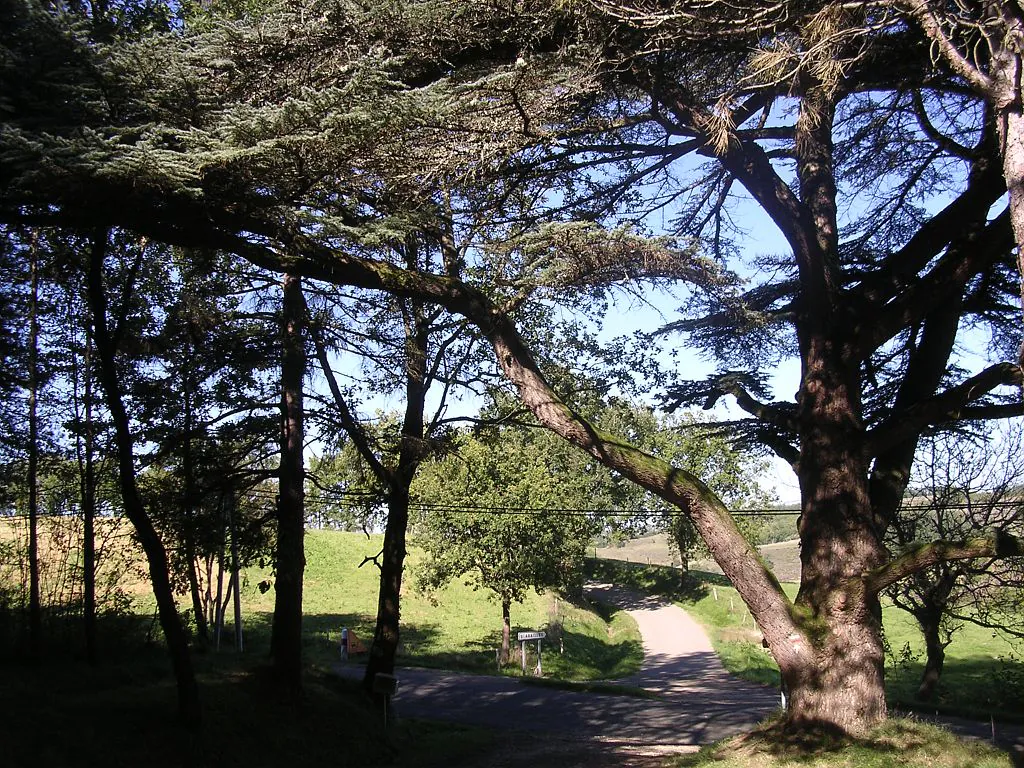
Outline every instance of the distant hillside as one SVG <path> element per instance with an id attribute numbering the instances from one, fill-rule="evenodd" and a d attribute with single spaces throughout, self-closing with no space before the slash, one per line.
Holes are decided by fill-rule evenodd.
<path id="1" fill-rule="evenodd" d="M 634 539 L 619 547 L 600 547 L 595 550 L 596 557 L 641 563 L 673 566 L 677 567 L 680 563 L 670 548 L 666 534 L 656 534 Z M 759 546 L 759 550 L 778 579 L 783 582 L 798 582 L 800 573 L 799 544 L 797 539 Z M 698 560 L 691 563 L 691 569 L 718 573 L 722 572 L 713 560 Z"/>

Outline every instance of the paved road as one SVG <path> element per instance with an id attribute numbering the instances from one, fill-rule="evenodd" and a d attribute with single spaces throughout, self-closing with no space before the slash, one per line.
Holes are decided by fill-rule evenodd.
<path id="1" fill-rule="evenodd" d="M 547 731 L 574 738 L 589 738 L 614 734 L 617 741 L 695 747 L 751 728 L 779 705 L 777 692 L 733 678 L 726 673 L 701 628 L 681 609 L 656 598 L 642 597 L 608 585 L 596 585 L 589 590 L 596 599 L 626 608 L 638 623 L 644 641 L 645 659 L 639 674 L 620 682 L 649 690 L 652 697 L 577 692 L 522 684 L 515 678 L 469 675 L 422 669 L 400 669 L 400 688 L 393 702 L 398 716 L 436 719 L 530 731 Z M 362 667 L 349 664 L 338 667 L 346 676 L 362 676 Z"/>
<path id="2" fill-rule="evenodd" d="M 393 704 L 399 717 L 414 717 L 553 734 L 570 739 L 614 739 L 618 745 L 656 745 L 678 750 L 706 744 L 749 729 L 780 706 L 778 691 L 740 680 L 726 673 L 702 628 L 681 609 L 661 599 L 606 585 L 590 585 L 587 590 L 594 599 L 624 608 L 638 622 L 646 657 L 638 674 L 617 682 L 649 690 L 652 697 L 577 692 L 524 684 L 517 678 L 461 674 L 435 670 L 404 668 L 398 671 L 401 686 Z M 1015 764 L 1024 765 L 1024 727 L 997 724 L 997 741 L 1014 756 Z M 959 734 L 984 739 L 991 738 L 990 724 L 949 718 L 934 718 Z M 339 664 L 341 675 L 362 678 L 363 667 L 357 664 Z"/>

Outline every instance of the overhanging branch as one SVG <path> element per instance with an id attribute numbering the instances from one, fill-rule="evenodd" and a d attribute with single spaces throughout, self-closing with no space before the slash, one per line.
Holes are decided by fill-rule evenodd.
<path id="1" fill-rule="evenodd" d="M 980 558 L 1003 558 L 1024 556 L 1024 542 L 1020 538 L 999 530 L 995 530 L 985 535 L 954 542 L 941 540 L 919 545 L 881 567 L 865 574 L 865 585 L 870 593 L 877 594 L 900 580 L 931 566 L 944 562 Z"/>

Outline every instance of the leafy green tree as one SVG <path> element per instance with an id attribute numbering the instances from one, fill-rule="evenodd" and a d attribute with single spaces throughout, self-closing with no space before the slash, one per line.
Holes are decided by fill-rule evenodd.
<path id="1" fill-rule="evenodd" d="M 449 429 L 443 415 L 449 399 L 479 356 L 465 337 L 465 323 L 419 299 L 391 298 L 379 303 L 364 296 L 353 304 L 333 302 L 334 317 L 322 310 L 311 328 L 314 350 L 331 394 L 330 420 L 336 427 L 329 434 L 345 433 L 344 448 L 350 484 L 355 485 L 369 514 L 371 507 L 386 507 L 382 551 L 366 559 L 375 563 L 380 571 L 376 624 L 363 684 L 371 693 L 376 675 L 393 673 L 399 643 L 401 591 L 405 560 L 411 486 L 422 462 L 447 441 Z M 351 391 L 342 390 L 331 360 L 331 350 L 358 354 L 376 392 L 398 392 L 405 396 L 402 415 L 389 415 L 372 425 L 358 417 Z M 434 236 L 426 232 L 409 235 L 383 252 L 412 270 L 459 258 Z M 365 323 L 332 323 L 340 310 L 351 312 L 353 307 Z M 434 385 L 440 392 L 432 414 L 428 411 L 427 394 Z M 361 343 L 356 350 L 343 340 L 356 326 Z"/>
<path id="2" fill-rule="evenodd" d="M 254 455 L 273 453 L 277 425 L 270 404 L 272 399 L 270 323 L 256 305 L 262 292 L 255 276 L 225 254 L 175 248 L 169 254 L 168 283 L 158 325 L 148 340 L 154 360 L 135 389 L 146 440 L 154 446 L 148 465 L 164 472 L 160 482 L 149 485 L 160 496 L 150 507 L 160 510 L 159 523 L 162 533 L 178 543 L 171 556 L 175 575 L 187 585 L 199 642 L 208 642 L 209 584 L 202 585 L 199 564 L 215 555 L 224 537 L 222 500 L 227 492 L 235 496 L 245 485 L 262 480 L 268 471 L 261 468 L 246 469 Z"/>
<path id="3" fill-rule="evenodd" d="M 512 603 L 521 603 L 530 588 L 579 593 L 582 587 L 582 566 L 588 544 L 601 525 L 601 510 L 589 514 L 584 510 L 595 502 L 596 474 L 603 472 L 591 464 L 589 473 L 583 469 L 584 457 L 553 441 L 550 435 L 511 428 L 487 428 L 478 435 L 462 433 L 451 456 L 425 464 L 414 485 L 414 493 L 424 506 L 414 529 L 415 542 L 427 551 L 429 559 L 423 566 L 417 582 L 421 589 L 435 589 L 455 578 L 465 577 L 469 585 L 490 590 L 500 604 L 502 621 L 500 663 L 509 661 Z"/>
<path id="4" fill-rule="evenodd" d="M 359 530 L 372 521 L 382 493 L 351 441 L 346 440 L 339 450 L 311 458 L 307 474 L 307 488 L 306 492 L 308 525 L 318 528 L 329 528 L 347 531 Z"/>

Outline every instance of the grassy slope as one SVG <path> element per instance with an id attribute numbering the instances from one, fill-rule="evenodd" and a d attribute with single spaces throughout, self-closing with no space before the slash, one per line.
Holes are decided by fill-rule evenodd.
<path id="1" fill-rule="evenodd" d="M 412 550 L 403 587 L 401 664 L 496 673 L 495 651 L 500 644 L 501 609 L 485 589 L 475 590 L 458 580 L 430 595 L 421 595 L 414 587 L 417 564 L 422 554 Z M 377 596 L 377 568 L 371 563 L 358 567 L 365 557 L 380 550 L 380 537 L 325 531 L 306 532 L 306 569 L 304 587 L 304 609 L 308 659 L 324 664 L 337 659 L 340 628 L 351 627 L 365 646 L 372 638 Z M 548 629 L 554 641 L 558 625 L 562 628 L 564 655 L 550 642 L 544 644 L 544 675 L 574 680 L 613 679 L 634 673 L 642 660 L 642 646 L 636 625 L 625 613 L 608 612 L 603 616 L 550 595 L 530 592 L 523 603 L 512 607 L 513 632 L 530 629 Z M 243 581 L 243 610 L 249 645 L 256 651 L 268 647 L 270 618 L 273 607 L 273 591 L 261 594 L 255 586 L 271 574 L 252 568 Z M 514 674 L 517 666 L 505 670 Z"/>
<path id="2" fill-rule="evenodd" d="M 620 560 L 638 564 L 678 567 L 679 563 L 671 548 L 667 535 L 662 533 L 641 537 L 625 542 L 622 546 L 597 548 L 594 552 L 597 558 Z M 760 545 L 758 549 L 781 582 L 796 582 L 799 578 L 800 569 L 798 543 L 796 540 Z M 721 573 L 716 563 L 710 559 L 694 560 L 690 565 L 693 570 Z"/>

